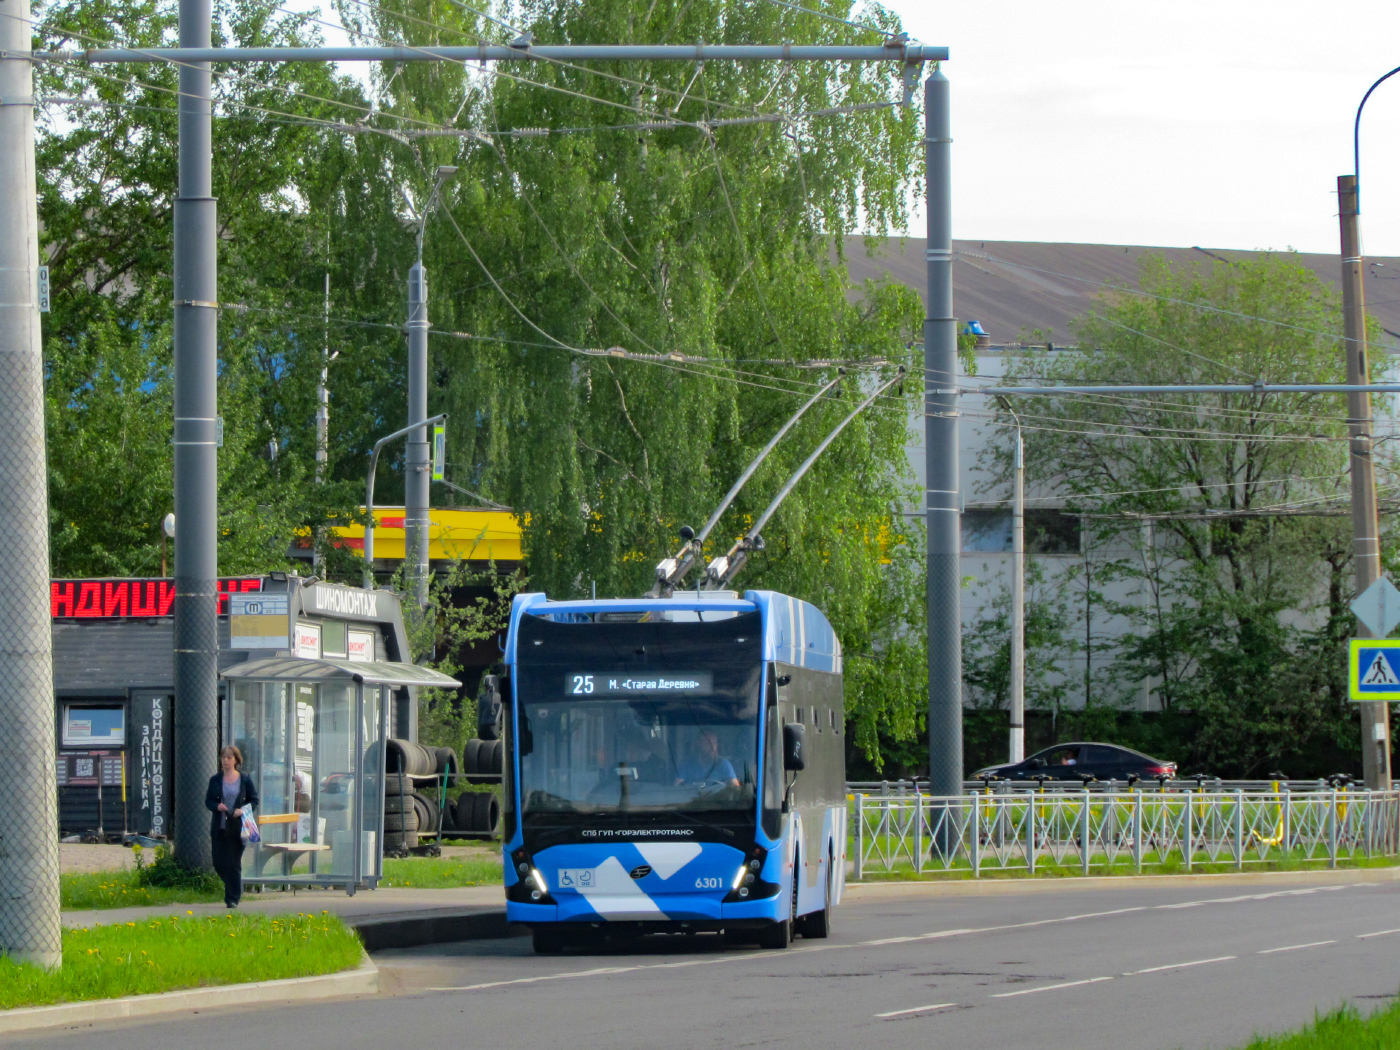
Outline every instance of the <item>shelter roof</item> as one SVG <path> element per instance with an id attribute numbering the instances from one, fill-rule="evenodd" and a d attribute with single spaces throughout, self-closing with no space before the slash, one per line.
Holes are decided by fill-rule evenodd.
<path id="1" fill-rule="evenodd" d="M 292 657 L 276 657 L 237 664 L 221 672 L 223 678 L 253 680 L 322 682 L 351 681 L 374 685 L 456 688 L 462 685 L 459 681 L 437 671 L 416 665 L 391 661 L 355 662 L 345 660 Z"/>

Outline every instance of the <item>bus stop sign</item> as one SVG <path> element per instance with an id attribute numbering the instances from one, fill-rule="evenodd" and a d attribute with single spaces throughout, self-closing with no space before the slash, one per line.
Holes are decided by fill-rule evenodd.
<path id="1" fill-rule="evenodd" d="M 1349 698 L 1354 701 L 1400 701 L 1400 639 L 1351 639 L 1349 647 Z"/>

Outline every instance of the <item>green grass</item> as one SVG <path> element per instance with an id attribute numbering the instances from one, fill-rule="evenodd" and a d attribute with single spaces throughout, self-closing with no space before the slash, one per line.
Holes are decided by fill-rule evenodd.
<path id="1" fill-rule="evenodd" d="M 199 987 L 318 975 L 349 969 L 359 965 L 364 952 L 358 937 L 334 915 L 325 913 L 269 916 L 234 913 L 211 918 L 174 917 L 63 930 L 63 965 L 53 973 L 0 956 L 0 1008 L 7 1009 L 75 1001 L 121 997 Z"/>
<path id="2" fill-rule="evenodd" d="M 490 885 L 500 885 L 502 881 L 502 867 L 499 857 L 484 856 L 458 859 L 410 858 L 406 859 L 385 859 L 384 864 L 384 878 L 380 886 L 400 888 L 406 887 L 432 889 Z"/>
<path id="3" fill-rule="evenodd" d="M 95 873 L 65 874 L 60 877 L 61 908 L 73 910 L 88 910 L 165 905 L 177 903 L 195 903 L 218 902 L 223 899 L 223 889 L 206 889 L 187 887 L 164 887 L 139 884 L 137 872 L 131 869 Z"/>
<path id="4" fill-rule="evenodd" d="M 1364 1017 L 1352 1006 L 1346 1006 L 1324 1016 L 1299 1031 L 1277 1036 L 1257 1037 L 1241 1050 L 1391 1050 L 1400 1045 L 1400 1004 L 1395 1004 Z"/>

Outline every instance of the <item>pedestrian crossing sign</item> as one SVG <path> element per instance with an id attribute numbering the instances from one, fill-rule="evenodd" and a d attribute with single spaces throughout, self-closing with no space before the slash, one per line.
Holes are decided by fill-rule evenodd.
<path id="1" fill-rule="evenodd" d="M 1400 700 L 1400 639 L 1351 639 L 1350 644 L 1349 675 L 1349 696 L 1354 701 L 1387 701 Z"/>

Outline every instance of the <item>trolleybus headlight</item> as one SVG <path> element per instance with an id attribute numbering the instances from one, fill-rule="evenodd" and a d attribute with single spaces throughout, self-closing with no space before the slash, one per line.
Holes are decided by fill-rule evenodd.
<path id="1" fill-rule="evenodd" d="M 532 868 L 530 871 L 530 877 L 541 894 L 549 892 L 544 878 L 538 869 Z"/>
<path id="2" fill-rule="evenodd" d="M 776 884 L 765 881 L 761 873 L 769 851 L 762 846 L 754 845 L 748 850 L 748 854 L 734 875 L 730 890 L 724 899 L 728 902 L 736 902 L 742 900 L 759 900 L 774 897 L 780 892 L 780 887 Z"/>

